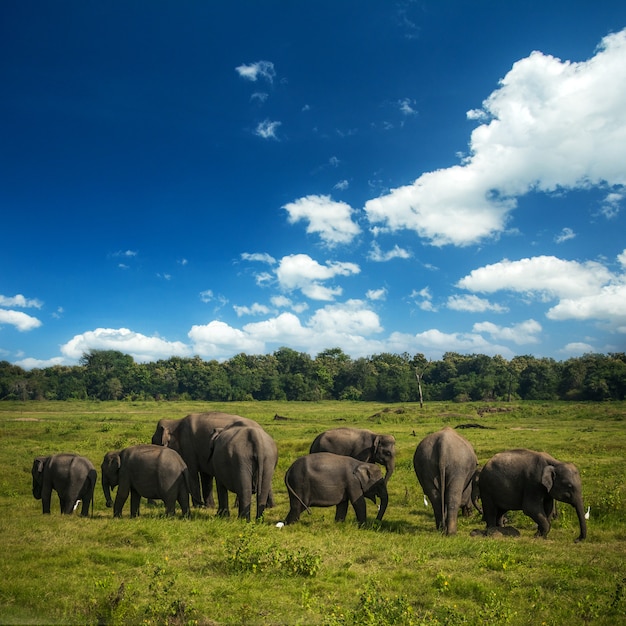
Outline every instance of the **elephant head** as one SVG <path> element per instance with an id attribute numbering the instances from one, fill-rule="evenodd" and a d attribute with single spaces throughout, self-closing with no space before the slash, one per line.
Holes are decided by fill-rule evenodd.
<path id="1" fill-rule="evenodd" d="M 396 455 L 395 446 L 395 438 L 390 435 L 376 435 L 373 446 L 374 452 L 374 462 L 384 465 L 386 469 L 385 482 L 388 482 L 395 468 L 395 459 Z"/>
<path id="2" fill-rule="evenodd" d="M 544 467 L 541 478 L 542 483 L 548 491 L 551 497 L 557 500 L 571 505 L 576 511 L 579 523 L 580 531 L 580 535 L 576 541 L 585 540 L 587 532 L 582 495 L 582 483 L 579 472 L 575 465 L 571 463 L 558 463 L 556 464 L 549 464 Z"/>
<path id="3" fill-rule="evenodd" d="M 382 473 L 379 467 L 375 465 L 366 463 L 361 463 L 354 471 L 355 476 L 361 486 L 364 496 L 376 504 L 376 497 L 380 498 L 380 504 L 378 514 L 376 519 L 379 521 L 383 519 L 388 503 L 388 494 L 385 477 L 383 478 Z"/>
<path id="4" fill-rule="evenodd" d="M 35 458 L 32 468 L 32 476 L 33 480 L 32 491 L 34 498 L 38 500 L 42 498 L 43 478 L 43 473 L 45 462 L 47 459 L 47 457 L 40 456 Z"/>
<path id="5" fill-rule="evenodd" d="M 119 451 L 114 451 L 106 454 L 101 467 L 101 475 L 102 485 L 107 507 L 112 507 L 113 503 L 111 496 L 111 488 L 117 487 L 119 483 L 119 474 L 121 466 L 121 459 Z"/>

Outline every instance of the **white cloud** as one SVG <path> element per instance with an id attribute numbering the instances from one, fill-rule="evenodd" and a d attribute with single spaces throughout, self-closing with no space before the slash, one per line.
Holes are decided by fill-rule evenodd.
<path id="1" fill-rule="evenodd" d="M 559 244 L 576 237 L 576 235 L 572 229 L 568 227 L 564 227 L 559 235 L 555 236 L 555 242 Z"/>
<path id="2" fill-rule="evenodd" d="M 386 299 L 387 292 L 387 288 L 381 288 L 379 289 L 371 289 L 366 292 L 366 297 L 370 300 L 377 301 Z"/>
<path id="3" fill-rule="evenodd" d="M 259 303 L 255 303 L 251 306 L 240 306 L 234 305 L 233 307 L 238 317 L 245 315 L 264 315 L 269 313 L 270 309 L 266 306 Z"/>
<path id="4" fill-rule="evenodd" d="M 343 262 L 329 262 L 325 265 L 320 264 L 309 256 L 305 254 L 296 254 L 283 257 L 276 271 L 276 275 L 282 288 L 289 291 L 296 289 L 301 290 L 303 294 L 312 299 L 319 300 L 333 300 L 335 296 L 341 295 L 342 291 L 341 287 L 325 287 L 321 282 L 340 276 L 349 276 L 360 272 L 359 266 L 353 263 Z"/>
<path id="5" fill-rule="evenodd" d="M 349 183 L 348 181 L 344 179 L 336 183 L 333 188 L 338 190 L 340 191 L 344 191 L 349 188 Z"/>
<path id="6" fill-rule="evenodd" d="M 260 354 L 264 352 L 264 343 L 251 336 L 246 332 L 232 327 L 221 321 L 214 320 L 205 325 L 193 325 L 188 335 L 193 345 L 193 353 L 209 359 L 224 359 L 241 352 L 252 354 Z"/>
<path id="7" fill-rule="evenodd" d="M 474 295 L 457 295 L 448 297 L 447 306 L 448 308 L 453 310 L 477 313 L 489 311 L 500 313 L 508 311 L 507 307 L 492 303 L 487 300 Z"/>
<path id="8" fill-rule="evenodd" d="M 302 220 L 308 221 L 306 232 L 319 234 L 320 238 L 328 245 L 349 244 L 361 231 L 358 225 L 352 221 L 353 210 L 347 203 L 334 201 L 329 196 L 309 195 L 281 207 L 288 212 L 288 223 L 293 224 Z"/>
<path id="9" fill-rule="evenodd" d="M 574 298 L 565 298 L 547 312 L 547 318 L 561 321 L 570 319 L 579 320 L 595 319 L 606 322 L 617 328 L 618 332 L 626 333 L 626 284 L 613 284 L 602 287 L 599 292 Z"/>
<path id="10" fill-rule="evenodd" d="M 391 335 L 387 343 L 389 350 L 398 353 L 407 352 L 411 353 L 420 352 L 433 359 L 440 359 L 447 352 L 494 355 L 498 354 L 506 358 L 512 358 L 515 354 L 506 346 L 490 343 L 481 334 L 473 333 L 446 333 L 436 329 L 431 329 L 414 335 L 396 332 Z"/>
<path id="11" fill-rule="evenodd" d="M 612 219 L 616 217 L 620 211 L 622 202 L 626 196 L 626 192 L 622 189 L 614 191 L 607 194 L 601 205 L 601 213 L 608 219 Z"/>
<path id="12" fill-rule="evenodd" d="M 408 116 L 417 114 L 417 110 L 414 107 L 415 101 L 408 98 L 405 98 L 398 101 L 398 106 L 400 110 L 403 114 Z"/>
<path id="13" fill-rule="evenodd" d="M 499 326 L 490 322 L 475 323 L 473 327 L 473 331 L 479 333 L 485 333 L 491 336 L 494 340 L 512 342 L 519 345 L 538 343 L 539 339 L 538 335 L 542 330 L 541 325 L 532 318 L 523 322 L 507 327 Z"/>
<path id="14" fill-rule="evenodd" d="M 31 308 L 35 308 L 39 309 L 43 307 L 43 303 L 37 299 L 29 299 L 21 294 L 17 294 L 14 296 L 8 296 L 0 295 L 0 306 L 9 307 Z"/>
<path id="15" fill-rule="evenodd" d="M 264 139 L 277 139 L 277 129 L 283 124 L 279 121 L 271 121 L 267 119 L 258 124 L 254 132 L 254 134 Z"/>
<path id="16" fill-rule="evenodd" d="M 602 285 L 607 283 L 612 277 L 610 272 L 600 263 L 590 261 L 583 263 L 563 260 L 552 256 L 540 256 L 514 261 L 505 260 L 476 269 L 457 283 L 457 287 L 476 292 L 491 293 L 501 290 L 507 290 L 542 297 L 562 298 L 583 296 L 598 293 Z"/>
<path id="17" fill-rule="evenodd" d="M 267 253 L 242 253 L 241 257 L 243 260 L 260 262 L 265 263 L 272 265 L 276 263 L 276 259 Z"/>
<path id="18" fill-rule="evenodd" d="M 418 307 L 424 311 L 433 312 L 437 311 L 437 307 L 432 303 L 433 297 L 429 287 L 426 287 L 420 290 L 413 290 L 409 297 L 414 300 Z"/>
<path id="19" fill-rule="evenodd" d="M 368 259 L 377 262 L 385 262 L 396 258 L 407 259 L 412 256 L 410 252 L 400 247 L 396 244 L 392 249 L 384 253 L 376 242 L 373 242 L 370 251 L 368 255 Z"/>
<path id="20" fill-rule="evenodd" d="M 23 332 L 29 331 L 39 327 L 43 324 L 41 321 L 35 317 L 26 314 L 20 311 L 0 309 L 0 326 L 6 324 L 14 326 L 18 331 Z"/>
<path id="21" fill-rule="evenodd" d="M 594 186 L 623 186 L 626 182 L 623 164 L 626 159 L 626 43 L 626 29 L 604 38 L 595 56 L 584 62 L 568 62 L 537 52 L 517 62 L 500 82 L 500 86 L 484 101 L 482 109 L 469 112 L 468 118 L 484 122 L 472 132 L 469 155 L 460 165 L 423 174 L 412 184 L 393 190 L 387 195 L 367 201 L 365 210 L 370 221 L 391 230 L 409 229 L 436 245 L 469 245 L 498 234 L 506 227 L 509 214 L 517 206 L 516 199 L 532 190 L 547 192 Z"/>
<path id="22" fill-rule="evenodd" d="M 116 350 L 130 355 L 138 362 L 152 361 L 173 356 L 190 356 L 191 352 L 188 346 L 181 342 L 170 342 L 158 337 L 149 337 L 125 328 L 114 329 L 106 328 L 98 328 L 75 336 L 68 342 L 60 347 L 62 354 L 71 359 L 79 359 L 83 353 L 88 352 L 93 349 L 98 350 Z"/>
<path id="23" fill-rule="evenodd" d="M 262 60 L 249 64 L 243 64 L 235 68 L 236 72 L 243 78 L 255 82 L 260 78 L 264 79 L 271 83 L 272 83 L 276 75 L 276 73 L 273 62 Z"/>
<path id="24" fill-rule="evenodd" d="M 567 344 L 560 352 L 566 356 L 571 357 L 579 356 L 584 354 L 589 353 L 595 352 L 594 348 L 590 344 L 582 342 L 573 342 Z"/>
<path id="25" fill-rule="evenodd" d="M 56 365 L 61 365 L 65 363 L 63 357 L 55 357 L 45 360 L 33 358 L 25 358 L 14 362 L 18 366 L 26 370 L 39 369 L 43 369 L 52 367 Z"/>

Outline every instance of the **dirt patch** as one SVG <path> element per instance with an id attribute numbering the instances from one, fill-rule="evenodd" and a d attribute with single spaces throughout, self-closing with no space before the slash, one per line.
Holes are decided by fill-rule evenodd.
<path id="1" fill-rule="evenodd" d="M 33 418 L 26 417 L 22 418 L 16 418 L 11 421 L 26 422 L 37 422 L 42 421 L 38 418 Z"/>

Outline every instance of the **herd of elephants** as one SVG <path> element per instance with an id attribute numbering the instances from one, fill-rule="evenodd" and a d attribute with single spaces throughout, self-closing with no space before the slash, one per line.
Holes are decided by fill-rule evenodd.
<path id="1" fill-rule="evenodd" d="M 257 421 L 220 412 L 190 414 L 178 420 L 160 419 L 150 444 L 141 444 L 106 453 L 101 466 L 102 487 L 107 504 L 118 518 L 130 494 L 130 517 L 138 516 L 141 497 L 164 501 L 167 515 L 173 515 L 178 501 L 184 516 L 189 516 L 189 495 L 195 506 L 214 506 L 213 477 L 216 483 L 219 515 L 229 516 L 228 494 L 233 491 L 237 496 L 239 516 L 249 521 L 252 497 L 256 493 L 256 518 L 261 517 L 266 507 L 273 506 L 272 481 L 278 458 L 277 444 Z M 437 528 L 446 534 L 456 534 L 459 510 L 468 515 L 472 506 L 481 511 L 486 527 L 484 534 L 515 529 L 505 528 L 507 511 L 521 510 L 537 524 L 537 536 L 547 537 L 555 511 L 555 501 L 567 502 L 576 510 L 580 528 L 579 541 L 586 538 L 586 522 L 583 510 L 581 478 L 575 465 L 559 461 L 544 452 L 516 449 L 497 453 L 480 468 L 473 446 L 453 428 L 446 427 L 423 438 L 415 450 L 413 464 L 418 481 L 432 504 Z M 306 508 L 336 506 L 335 521 L 345 521 L 349 502 L 353 506 L 359 525 L 366 522 L 366 498 L 380 501 L 376 520 L 382 520 L 388 505 L 387 485 L 395 468 L 395 437 L 363 429 L 343 427 L 325 431 L 315 438 L 307 455 L 299 457 L 286 471 L 285 480 L 291 506 L 284 524 L 295 523 Z M 52 490 L 58 493 L 62 513 L 71 513 L 82 502 L 82 515 L 88 517 L 98 473 L 88 458 L 73 454 L 36 457 L 32 467 L 33 497 L 42 500 L 43 513 L 50 513 Z M 116 487 L 117 493 L 113 504 L 110 490 Z M 380 465 L 386 467 L 384 477 Z"/>

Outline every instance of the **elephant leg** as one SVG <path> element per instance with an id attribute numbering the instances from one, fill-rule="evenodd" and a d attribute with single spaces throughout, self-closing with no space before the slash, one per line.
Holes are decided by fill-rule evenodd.
<path id="1" fill-rule="evenodd" d="M 246 521 L 250 521 L 251 513 L 251 493 L 249 492 L 238 494 L 238 515 L 240 519 L 246 519 Z"/>
<path id="2" fill-rule="evenodd" d="M 336 509 L 335 522 L 341 522 L 345 521 L 347 514 L 348 506 L 349 502 L 347 499 L 337 504 Z"/>
<path id="3" fill-rule="evenodd" d="M 120 485 L 117 492 L 115 500 L 113 509 L 114 517 L 121 517 L 124 504 L 125 504 L 129 494 L 128 488 L 124 488 Z"/>
<path id="4" fill-rule="evenodd" d="M 441 531 L 444 527 L 444 520 L 442 510 L 442 503 L 441 496 L 439 491 L 435 491 L 429 494 L 429 499 L 433 508 L 435 518 L 436 528 Z"/>
<path id="5" fill-rule="evenodd" d="M 42 493 L 42 510 L 43 514 L 51 514 L 51 491 L 44 490 Z"/>
<path id="6" fill-rule="evenodd" d="M 355 500 L 352 504 L 356 515 L 357 520 L 360 526 L 366 522 L 366 505 L 364 495 Z"/>
<path id="7" fill-rule="evenodd" d="M 183 479 L 179 484 L 177 500 L 181 508 L 182 513 L 183 517 L 190 518 L 189 497 L 186 485 Z"/>
<path id="8" fill-rule="evenodd" d="M 217 515 L 221 517 L 229 517 L 230 515 L 228 497 L 228 491 L 225 486 L 216 480 L 216 486 L 218 494 L 218 508 Z"/>
<path id="9" fill-rule="evenodd" d="M 523 512 L 537 523 L 537 531 L 534 537 L 539 537 L 546 538 L 549 532 L 551 526 L 548 514 L 547 516 L 541 501 L 538 505 L 530 504 L 525 504 L 523 508 Z"/>
<path id="10" fill-rule="evenodd" d="M 141 497 L 139 493 L 135 488 L 131 488 L 130 499 L 131 497 L 130 507 L 131 505 L 131 518 L 135 518 L 135 517 L 139 516 L 139 512 Z"/>
<path id="11" fill-rule="evenodd" d="M 83 497 L 81 511 L 81 516 L 86 517 L 90 516 L 89 515 L 89 508 L 93 497 L 90 493 Z"/>
<path id="12" fill-rule="evenodd" d="M 200 476 L 202 491 L 203 501 L 205 506 L 213 508 L 215 504 L 213 493 L 213 476 L 205 472 L 200 472 Z"/>
<path id="13" fill-rule="evenodd" d="M 287 516 L 285 520 L 286 525 L 299 521 L 303 506 L 299 499 L 291 493 L 289 493 L 290 503 L 290 509 Z"/>

